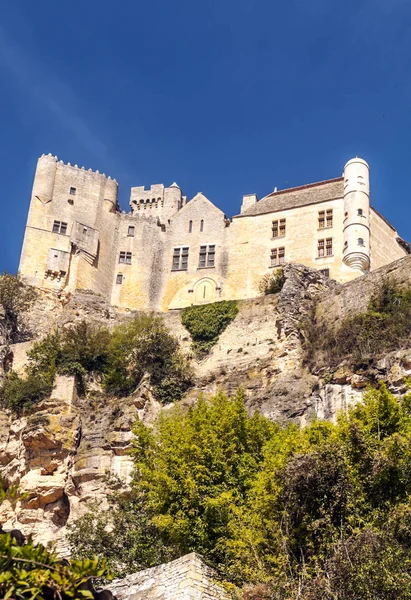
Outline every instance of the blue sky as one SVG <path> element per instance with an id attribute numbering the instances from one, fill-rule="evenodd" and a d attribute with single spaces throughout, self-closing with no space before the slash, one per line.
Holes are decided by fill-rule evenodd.
<path id="1" fill-rule="evenodd" d="M 256 192 L 260 198 L 270 191 L 339 176 L 346 161 L 357 154 L 368 161 L 371 168 L 372 202 L 393 224 L 404 238 L 411 240 L 410 173 L 411 157 L 411 0 L 260 0 L 176 0 L 172 1 L 90 0 L 64 2 L 17 0 L 2 3 L 0 22 L 0 164 L 2 188 L 0 199 L 0 270 L 17 271 L 36 160 L 43 153 L 57 154 L 61 159 L 107 173 L 119 180 L 121 208 L 127 208 L 130 186 L 178 182 L 189 198 L 200 190 L 230 216 L 239 212 L 242 194 Z"/>

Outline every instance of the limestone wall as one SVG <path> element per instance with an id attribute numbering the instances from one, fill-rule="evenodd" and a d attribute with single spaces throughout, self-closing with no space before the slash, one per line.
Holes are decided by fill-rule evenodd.
<path id="1" fill-rule="evenodd" d="M 117 580 L 107 586 L 118 600 L 228 600 L 228 596 L 224 591 L 213 579 L 216 575 L 201 560 L 197 554 L 191 553 L 171 562 L 130 575 L 121 580 Z"/>
<path id="2" fill-rule="evenodd" d="M 229 299 L 249 299 L 257 296 L 260 279 L 272 269 L 271 251 L 284 248 L 284 263 L 303 264 L 317 270 L 328 269 L 330 277 L 342 283 L 351 281 L 363 273 L 343 263 L 344 243 L 344 189 L 342 178 L 271 194 L 259 202 L 253 201 L 243 213 L 229 222 L 222 211 L 199 192 L 188 204 L 177 183 L 167 187 L 159 183 L 146 190 L 143 186 L 132 188 L 129 214 L 119 213 L 117 203 L 117 183 L 101 174 L 66 164 L 50 155 L 39 158 L 20 264 L 20 273 L 29 283 L 49 290 L 74 292 L 80 290 L 92 291 L 122 310 L 152 310 L 165 311 L 190 305 Z M 403 256 L 407 253 L 396 241 L 396 232 L 376 211 L 371 210 L 371 271 Z M 187 268 L 173 269 L 174 248 L 188 248 Z M 214 265 L 201 265 L 199 259 L 201 246 L 214 246 Z M 318 257 L 318 241 L 332 239 L 332 255 Z M 332 226 L 319 228 L 319 211 L 332 210 Z M 285 218 L 286 232 L 283 237 L 273 237 L 272 223 Z M 93 230 L 92 243 L 83 246 L 78 241 L 83 228 Z M 68 223 L 64 232 L 53 233 L 53 221 Z M 130 253 L 129 260 L 120 262 L 120 252 Z M 50 275 L 50 270 L 62 275 Z"/>
<path id="3" fill-rule="evenodd" d="M 405 251 L 397 242 L 398 233 L 375 209 L 371 208 L 370 213 L 370 235 L 371 257 L 371 270 L 377 269 L 406 255 Z"/>

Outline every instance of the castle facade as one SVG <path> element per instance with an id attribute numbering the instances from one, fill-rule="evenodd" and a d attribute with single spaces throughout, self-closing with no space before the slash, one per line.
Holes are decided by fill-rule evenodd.
<path id="1" fill-rule="evenodd" d="M 359 157 L 348 161 L 341 177 L 270 193 L 259 201 L 255 194 L 244 195 L 240 213 L 230 219 L 200 192 L 188 201 L 177 184 L 132 187 L 129 213 L 119 211 L 117 182 L 104 174 L 66 164 L 50 154 L 38 158 L 19 269 L 20 277 L 31 285 L 56 292 L 86 290 L 101 296 L 112 305 L 122 309 L 149 309 L 162 311 L 226 299 L 246 299 L 259 295 L 258 285 L 263 276 L 287 262 L 301 263 L 318 270 L 340 282 L 346 282 L 408 254 L 409 246 L 398 235 L 394 227 L 370 205 L 369 166 Z"/>

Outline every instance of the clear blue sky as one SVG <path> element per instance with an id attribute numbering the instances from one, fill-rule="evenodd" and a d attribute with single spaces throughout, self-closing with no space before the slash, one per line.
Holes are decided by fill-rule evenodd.
<path id="1" fill-rule="evenodd" d="M 149 0 L 79 0 L 61 1 L 8 0 L 2 3 L 0 26 L 0 168 L 1 174 L 0 269 L 17 270 L 36 159 L 43 153 L 57 154 L 62 160 L 106 172 L 119 181 L 121 206 L 126 209 L 130 186 L 178 182 L 189 198 L 200 190 L 230 216 L 239 212 L 242 194 L 255 192 L 261 197 L 273 190 L 339 176 L 346 160 L 357 155 L 366 159 L 371 167 L 372 203 L 396 226 L 402 236 L 411 240 L 410 177 L 411 151 L 411 0 L 203 0 Z"/>

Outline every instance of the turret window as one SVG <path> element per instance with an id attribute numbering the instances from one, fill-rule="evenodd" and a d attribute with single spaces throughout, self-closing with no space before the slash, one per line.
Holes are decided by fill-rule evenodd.
<path id="1" fill-rule="evenodd" d="M 363 247 L 364 245 L 364 239 L 362 238 L 358 238 L 358 245 Z"/>
<path id="2" fill-rule="evenodd" d="M 204 245 L 200 247 L 199 260 L 199 268 L 214 267 L 215 265 L 215 245 Z"/>
<path id="3" fill-rule="evenodd" d="M 275 238 L 281 237 L 285 237 L 286 233 L 286 219 L 281 219 L 272 222 L 272 237 Z"/>
<path id="4" fill-rule="evenodd" d="M 175 247 L 173 253 L 172 271 L 184 270 L 188 270 L 189 247 Z"/>
<path id="5" fill-rule="evenodd" d="M 359 208 L 357 212 L 358 212 L 358 216 L 363 216 L 363 209 Z"/>
<path id="6" fill-rule="evenodd" d="M 333 247 L 332 238 L 328 238 L 326 239 L 318 240 L 318 257 L 321 258 L 327 256 L 332 256 L 333 254 Z"/>
<path id="7" fill-rule="evenodd" d="M 281 247 L 279 248 L 275 248 L 271 250 L 271 266 L 277 266 L 284 263 L 285 261 L 285 247 Z"/>
<path id="8" fill-rule="evenodd" d="M 328 210 L 319 211 L 318 216 L 318 228 L 321 229 L 325 228 L 329 228 L 333 226 L 333 209 L 326 209 Z"/>
<path id="9" fill-rule="evenodd" d="M 119 263 L 130 264 L 131 264 L 132 260 L 132 253 L 130 252 L 125 252 L 121 251 L 119 257 Z"/>
<path id="10" fill-rule="evenodd" d="M 128 226 L 128 237 L 134 237 L 135 233 L 135 227 L 133 226 Z"/>
<path id="11" fill-rule="evenodd" d="M 63 235 L 65 235 L 67 231 L 67 224 L 66 222 L 62 222 L 55 220 L 53 224 L 53 228 L 52 229 L 53 233 L 57 233 Z"/>
<path id="12" fill-rule="evenodd" d="M 69 194 L 71 195 L 75 195 L 76 193 L 76 188 L 74 187 L 70 187 Z"/>

